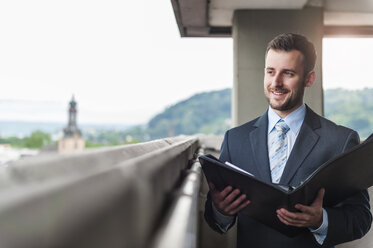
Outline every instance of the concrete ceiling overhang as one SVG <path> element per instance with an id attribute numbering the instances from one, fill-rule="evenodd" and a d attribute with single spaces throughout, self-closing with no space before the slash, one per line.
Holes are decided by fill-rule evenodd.
<path id="1" fill-rule="evenodd" d="M 324 9 L 324 36 L 373 36 L 373 0 L 249 0 L 171 0 L 179 30 L 182 37 L 231 37 L 232 21 L 234 11 L 240 9 L 301 9 L 309 7 L 319 7 Z"/>

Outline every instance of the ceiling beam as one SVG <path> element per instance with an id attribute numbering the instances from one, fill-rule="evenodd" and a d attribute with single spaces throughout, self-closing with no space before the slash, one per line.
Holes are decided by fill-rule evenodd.
<path id="1" fill-rule="evenodd" d="M 329 26 L 324 26 L 324 37 L 328 38 L 347 37 L 359 38 L 368 37 L 372 38 L 373 36 L 373 26 L 333 26 L 327 25 Z"/>

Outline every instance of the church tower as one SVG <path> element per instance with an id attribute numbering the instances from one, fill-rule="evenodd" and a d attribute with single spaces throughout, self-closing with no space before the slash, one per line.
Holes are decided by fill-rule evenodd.
<path id="1" fill-rule="evenodd" d="M 68 125 L 65 129 L 64 127 L 64 137 L 82 136 L 81 135 L 81 131 L 78 129 L 77 124 L 77 110 L 76 108 L 77 104 L 74 98 L 74 94 L 69 104 L 70 106 L 68 113 L 69 114 Z"/>
<path id="2" fill-rule="evenodd" d="M 77 125 L 77 104 L 73 95 L 71 100 L 69 104 L 68 117 L 68 123 L 67 127 L 63 129 L 64 135 L 64 136 L 58 143 L 58 149 L 59 153 L 69 153 L 84 150 L 85 146 L 85 141 L 81 136 L 81 132 Z"/>

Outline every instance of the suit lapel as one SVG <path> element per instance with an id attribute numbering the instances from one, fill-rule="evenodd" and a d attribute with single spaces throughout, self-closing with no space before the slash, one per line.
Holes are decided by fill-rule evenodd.
<path id="1" fill-rule="evenodd" d="M 250 132 L 249 137 L 253 156 L 254 156 L 255 165 L 260 174 L 260 179 L 266 182 L 271 182 L 271 178 L 269 165 L 267 142 L 268 117 L 267 112 L 261 116 L 254 125 L 257 128 Z"/>
<path id="2" fill-rule="evenodd" d="M 288 185 L 291 180 L 300 166 L 316 144 L 319 138 L 318 134 L 314 130 L 320 127 L 320 121 L 318 116 L 307 106 L 306 114 L 305 119 L 303 123 L 286 165 L 280 181 L 280 184 Z"/>

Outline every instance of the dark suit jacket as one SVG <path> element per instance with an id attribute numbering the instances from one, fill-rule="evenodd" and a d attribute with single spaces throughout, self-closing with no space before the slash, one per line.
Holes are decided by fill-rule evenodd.
<path id="1" fill-rule="evenodd" d="M 305 118 L 280 180 L 280 184 L 297 186 L 323 163 L 359 143 L 358 134 L 353 130 L 337 125 L 315 113 L 307 107 Z M 228 161 L 253 174 L 260 179 L 267 182 L 271 182 L 267 143 L 268 116 L 267 111 L 264 115 L 245 124 L 227 131 L 222 145 L 220 159 L 224 161 Z M 325 208 L 328 214 L 328 232 L 322 247 L 331 247 L 337 244 L 360 238 L 370 230 L 372 218 L 370 211 L 369 196 L 365 190 L 344 201 L 336 206 L 329 208 Z M 295 248 L 320 247 L 311 232 L 306 232 L 294 238 L 290 238 L 240 213 L 237 216 L 237 248 L 274 247 Z M 221 232 L 213 218 L 210 195 L 205 204 L 205 219 L 214 230 Z"/>

